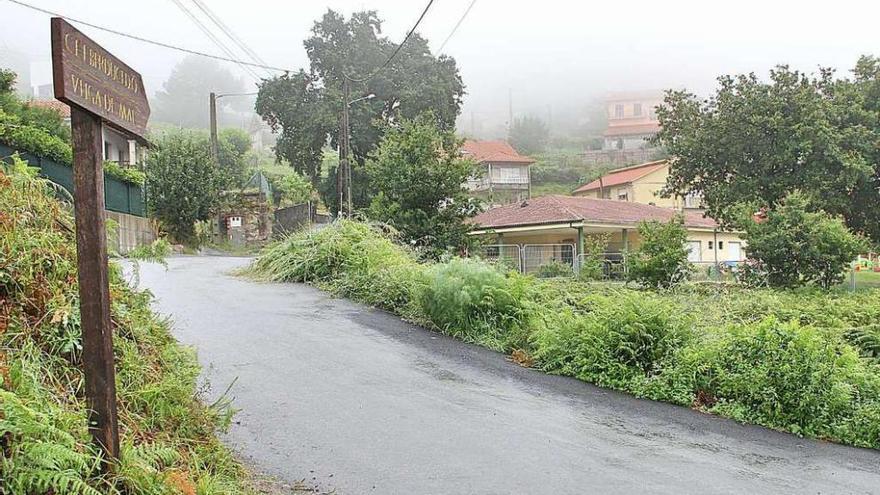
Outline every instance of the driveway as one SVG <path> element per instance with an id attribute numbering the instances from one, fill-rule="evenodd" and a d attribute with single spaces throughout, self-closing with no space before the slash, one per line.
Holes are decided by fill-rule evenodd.
<path id="1" fill-rule="evenodd" d="M 513 494 L 746 493 L 753 494 L 880 493 L 880 453 L 808 440 L 606 390 L 572 379 L 547 375 L 512 364 L 505 356 L 410 325 L 389 314 L 330 296 L 312 287 L 296 284 L 261 284 L 230 276 L 229 272 L 250 262 L 245 258 L 177 257 L 169 259 L 169 269 L 153 264 L 141 264 L 140 283 L 156 294 L 158 310 L 173 317 L 175 334 L 183 343 L 195 346 L 212 387 L 209 396 L 216 399 L 231 383 L 238 415 L 225 440 L 247 461 L 268 473 L 291 482 L 303 479 L 317 489 L 344 494 Z"/>

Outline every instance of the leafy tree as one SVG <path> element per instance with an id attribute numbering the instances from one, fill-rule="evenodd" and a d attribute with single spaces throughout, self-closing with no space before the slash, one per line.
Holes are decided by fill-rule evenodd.
<path id="1" fill-rule="evenodd" d="M 628 277 L 646 287 L 667 288 L 673 286 L 686 279 L 689 275 L 688 252 L 686 247 L 687 231 L 680 216 L 676 216 L 666 224 L 656 221 L 642 222 L 638 229 L 642 242 L 628 257 L 629 262 Z"/>
<path id="2" fill-rule="evenodd" d="M 251 143 L 250 136 L 244 131 L 240 129 L 230 128 L 219 130 L 218 137 L 218 159 L 220 170 L 222 183 L 224 188 L 232 188 L 240 185 L 246 179 L 247 163 L 246 158 L 251 148 Z M 199 135 L 208 138 L 203 133 Z"/>
<path id="3" fill-rule="evenodd" d="M 282 206 L 295 205 L 304 203 L 310 200 L 314 189 L 308 178 L 298 173 L 294 173 L 286 175 L 270 177 L 273 189 L 279 198 Z"/>
<path id="4" fill-rule="evenodd" d="M 224 173 L 214 164 L 209 141 L 203 133 L 182 130 L 177 132 L 167 133 L 157 140 L 155 149 L 148 154 L 146 164 L 148 195 L 148 204 L 151 214 L 157 218 L 168 232 L 179 242 L 190 243 L 194 241 L 194 222 L 208 219 L 218 204 L 220 192 L 224 185 Z"/>
<path id="5" fill-rule="evenodd" d="M 240 79 L 235 77 L 232 72 L 222 66 L 216 61 L 195 56 L 188 56 L 175 66 L 169 78 L 151 100 L 153 111 L 151 120 L 171 123 L 182 127 L 207 129 L 209 125 L 209 96 L 212 91 L 219 94 L 230 93 L 241 93 L 245 91 L 245 83 Z M 250 101 L 245 98 L 230 98 L 218 100 L 218 120 L 221 125 L 237 123 L 234 116 L 225 110 L 244 111 L 250 110 Z"/>
<path id="6" fill-rule="evenodd" d="M 329 135 L 336 126 L 335 117 L 330 106 L 324 100 L 324 91 L 320 89 L 312 75 L 302 70 L 294 74 L 286 74 L 266 81 L 261 85 L 255 108 L 273 131 L 281 133 L 274 147 L 278 161 L 285 160 L 298 172 L 307 176 L 315 183 L 320 179 L 323 149 Z"/>
<path id="7" fill-rule="evenodd" d="M 531 154 L 542 152 L 546 147 L 549 140 L 549 130 L 542 120 L 537 117 L 531 116 L 527 116 L 520 118 L 516 118 L 511 126 L 508 139 L 511 145 L 520 153 Z"/>
<path id="8" fill-rule="evenodd" d="M 880 64 L 876 58 L 864 57 L 859 61 L 852 79 L 835 79 L 832 70 L 822 70 L 818 76 L 810 76 L 781 65 L 771 72 L 769 82 L 762 81 L 754 74 L 720 77 L 717 93 L 705 101 L 685 91 L 669 91 L 657 113 L 662 127 L 656 139 L 674 158 L 665 194 L 701 193 L 711 215 L 726 224 L 736 224 L 738 205 L 753 204 L 772 209 L 794 190 L 804 190 L 816 208 L 841 216 L 852 229 L 880 240 L 880 218 L 876 214 L 880 206 L 880 149 L 875 144 L 880 141 Z"/>
<path id="9" fill-rule="evenodd" d="M 811 211 L 807 195 L 797 192 L 788 195 L 781 203 L 757 220 L 751 217 L 742 222 L 745 226 L 749 257 L 757 261 L 760 268 L 766 275 L 766 280 L 773 287 L 795 287 L 814 284 L 824 288 L 832 287 L 843 280 L 846 267 L 861 252 L 868 248 L 865 239 L 852 233 L 840 219 L 821 211 Z"/>
<path id="10" fill-rule="evenodd" d="M 478 206 L 467 195 L 464 184 L 475 172 L 474 163 L 462 158 L 459 150 L 461 143 L 451 131 L 438 128 L 434 116 L 426 115 L 413 120 L 406 120 L 386 130 L 379 146 L 367 161 L 366 168 L 371 185 L 378 192 L 371 201 L 368 212 L 370 218 L 390 224 L 396 228 L 407 242 L 426 249 L 428 255 L 435 257 L 442 253 L 468 244 L 468 226 L 464 221 L 478 212 Z"/>
<path id="11" fill-rule="evenodd" d="M 350 96 L 352 100 L 373 93 L 373 98 L 352 104 L 350 108 L 351 149 L 354 161 L 352 177 L 362 177 L 364 160 L 376 147 L 389 124 L 399 119 L 413 119 L 430 109 L 437 126 L 443 130 L 452 129 L 460 110 L 464 88 L 454 59 L 442 55 L 436 58 L 430 51 L 426 40 L 415 32 L 387 68 L 375 72 L 399 45 L 381 34 L 381 21 L 375 11 L 356 12 L 349 19 L 330 10 L 314 24 L 311 35 L 304 43 L 310 62 L 310 69 L 264 81 L 261 85 L 256 110 L 281 136 L 275 153 L 318 183 L 321 148 L 329 141 L 332 147 L 336 147 L 339 133 L 339 120 L 342 112 L 343 74 L 350 78 Z M 353 180 L 353 198 L 357 206 L 367 206 L 372 195 L 367 181 Z M 335 173 L 329 173 L 322 191 L 324 198 L 336 197 Z"/>

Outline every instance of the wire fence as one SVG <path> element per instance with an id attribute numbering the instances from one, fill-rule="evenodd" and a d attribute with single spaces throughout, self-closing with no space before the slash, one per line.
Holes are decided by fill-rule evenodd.
<path id="1" fill-rule="evenodd" d="M 492 262 L 502 264 L 511 269 L 522 272 L 522 262 L 521 247 L 518 245 L 507 245 L 500 244 L 496 245 L 490 245 L 482 246 L 477 252 L 477 256 L 482 259 Z"/>
<path id="2" fill-rule="evenodd" d="M 576 269 L 575 265 L 576 259 L 574 244 L 562 243 L 558 244 L 527 244 L 522 246 L 521 254 L 522 258 L 521 271 L 527 274 L 534 274 L 541 277 L 574 276 Z"/>
<path id="3" fill-rule="evenodd" d="M 626 282 L 633 262 L 625 252 L 612 252 L 576 254 L 575 245 L 570 243 L 551 244 L 499 244 L 482 246 L 472 254 L 476 257 L 504 265 L 509 269 L 541 278 L 566 277 L 597 281 Z M 690 261 L 683 277 L 694 282 L 703 282 L 760 284 L 760 273 L 755 280 L 748 261 L 742 260 L 727 260 L 723 261 Z M 870 253 L 861 256 L 851 264 L 844 276 L 840 288 L 851 290 L 880 288 L 880 254 Z"/>

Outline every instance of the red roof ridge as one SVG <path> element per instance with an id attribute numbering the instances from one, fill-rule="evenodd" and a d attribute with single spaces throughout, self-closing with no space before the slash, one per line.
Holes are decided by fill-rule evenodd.
<path id="1" fill-rule="evenodd" d="M 602 186 L 610 186 L 630 183 L 658 170 L 662 166 L 668 164 L 669 159 L 662 159 L 636 165 L 628 166 L 611 170 L 594 180 L 575 189 L 573 192 L 581 192 L 593 190 L 600 187 L 600 179 L 602 179 Z M 626 180 L 617 182 L 609 181 L 606 184 L 606 179 L 616 174 L 641 169 L 651 169 L 638 174 L 626 178 Z"/>

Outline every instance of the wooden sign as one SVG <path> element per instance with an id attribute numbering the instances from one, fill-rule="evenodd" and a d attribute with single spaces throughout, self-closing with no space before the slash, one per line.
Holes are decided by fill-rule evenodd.
<path id="1" fill-rule="evenodd" d="M 98 116 L 105 122 L 120 130 L 141 138 L 145 135 L 150 110 L 141 75 L 61 18 L 51 18 L 51 36 L 54 91 L 57 99 Z"/>
<path id="2" fill-rule="evenodd" d="M 51 40 L 55 97 L 71 105 L 71 125 L 73 156 L 78 288 L 79 292 L 82 339 L 82 355 L 86 397 L 89 409 L 89 429 L 94 441 L 104 453 L 105 469 L 119 456 L 119 438 L 109 283 L 103 169 L 103 125 L 108 124 L 135 138 L 143 140 L 150 111 L 140 75 L 62 19 L 51 18 Z"/>

